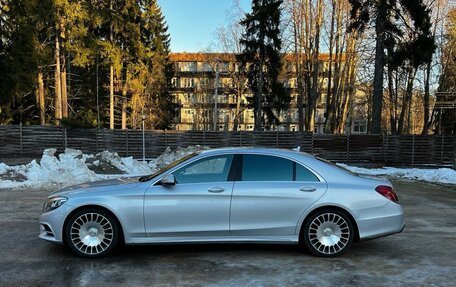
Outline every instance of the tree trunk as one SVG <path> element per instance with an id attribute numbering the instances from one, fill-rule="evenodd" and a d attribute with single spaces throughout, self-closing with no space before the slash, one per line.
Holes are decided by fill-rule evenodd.
<path id="1" fill-rule="evenodd" d="M 110 117 L 110 129 L 114 129 L 114 69 L 112 61 L 111 60 L 110 67 Z M 114 44 L 113 33 L 113 20 L 111 16 L 110 31 L 110 40 L 112 46 Z M 111 0 L 110 3 L 110 9 L 111 15 L 113 12 L 113 0 Z"/>
<path id="2" fill-rule="evenodd" d="M 317 10 L 317 18 L 315 28 L 314 46 L 313 57 L 312 61 L 313 61 L 312 81 L 310 95 L 308 102 L 307 117 L 308 131 L 314 131 L 316 102 L 318 98 L 318 93 L 319 93 L 318 89 L 319 69 L 319 58 L 320 38 L 320 34 L 322 19 L 322 15 L 323 5 L 322 0 L 318 0 L 317 5 L 318 5 Z"/>
<path id="3" fill-rule="evenodd" d="M 256 104 L 254 112 L 255 114 L 255 131 L 262 131 L 263 129 L 262 103 L 263 93 L 263 77 L 264 55 L 264 43 L 261 43 L 260 46 L 259 59 L 258 82 L 255 98 L 256 98 Z M 260 30 L 260 41 L 264 42 L 264 38 L 265 32 L 263 27 L 261 27 Z"/>
<path id="4" fill-rule="evenodd" d="M 396 134 L 396 108 L 394 104 L 395 103 L 395 99 L 393 75 L 393 71 L 391 66 L 388 66 L 388 82 L 389 100 L 390 120 L 390 126 L 391 132 L 392 134 Z"/>
<path id="5" fill-rule="evenodd" d="M 328 74 L 328 83 L 327 88 L 326 105 L 325 128 L 325 132 L 328 133 L 332 132 L 331 127 L 331 123 L 333 120 L 334 115 L 334 111 L 331 104 L 332 92 L 331 94 L 332 88 L 332 79 L 333 47 L 335 23 L 336 7 L 336 1 L 332 0 L 332 11 L 330 29 L 329 49 Z"/>
<path id="6" fill-rule="evenodd" d="M 424 124 L 422 132 L 423 136 L 428 134 L 430 121 L 429 122 L 430 104 L 430 79 L 431 67 L 431 63 L 428 63 L 425 70 L 424 97 Z"/>
<path id="7" fill-rule="evenodd" d="M 45 125 L 45 99 L 44 88 L 43 73 L 41 69 L 41 67 L 38 71 L 38 100 L 40 116 L 40 125 Z"/>
<path id="8" fill-rule="evenodd" d="M 127 107 L 127 103 L 126 99 L 123 98 L 122 101 L 122 128 L 123 130 L 127 129 L 127 110 L 126 112 Z"/>
<path id="9" fill-rule="evenodd" d="M 236 98 L 237 96 L 236 105 L 235 117 L 233 121 L 233 131 L 237 131 L 238 129 L 239 124 L 240 108 L 240 104 L 242 96 L 242 93 L 241 84 L 239 80 L 237 93 Z"/>
<path id="10" fill-rule="evenodd" d="M 301 44 L 302 36 L 300 32 L 302 28 L 302 15 L 300 12 L 301 10 L 296 6 L 297 2 L 292 0 L 293 25 L 294 47 L 295 73 L 295 75 L 292 72 L 292 76 L 297 76 L 296 77 L 297 92 L 298 92 L 296 104 L 297 104 L 298 118 L 298 131 L 304 131 L 304 112 L 303 108 L 304 100 L 304 88 L 302 68 L 303 67 L 302 58 L 302 46 Z"/>
<path id="11" fill-rule="evenodd" d="M 413 91 L 413 84 L 416 71 L 412 68 L 410 68 L 408 74 L 407 85 L 406 92 L 404 97 L 398 126 L 398 133 L 402 135 L 405 131 L 405 120 L 409 118 L 408 112 L 409 114 L 410 110 L 410 104 Z"/>
<path id="12" fill-rule="evenodd" d="M 375 26 L 376 34 L 376 43 L 375 66 L 373 88 L 374 86 L 373 95 L 372 127 L 372 133 L 377 134 L 382 133 L 382 114 L 383 92 L 383 76 L 385 61 L 385 54 L 384 50 L 385 46 L 385 25 L 387 18 L 387 5 L 386 0 L 379 0 L 378 13 Z"/>
<path id="13" fill-rule="evenodd" d="M 62 58 L 61 73 L 61 79 L 62 99 L 62 116 L 63 118 L 67 118 L 68 116 L 68 107 L 67 88 L 67 80 L 66 63 L 64 55 Z"/>
<path id="14" fill-rule="evenodd" d="M 62 39 L 61 44 L 61 46 L 62 50 L 60 54 L 61 58 L 61 83 L 62 105 L 62 118 L 67 118 L 68 116 L 68 106 L 67 85 L 67 71 L 66 62 L 65 41 L 66 33 L 64 24 L 62 18 L 60 21 L 60 39 Z"/>
<path id="15" fill-rule="evenodd" d="M 122 112 L 121 129 L 124 130 L 127 128 L 127 110 L 126 112 L 127 106 L 127 79 L 128 77 L 126 68 L 125 67 L 124 77 L 122 85 Z"/>
<path id="16" fill-rule="evenodd" d="M 55 124 L 60 126 L 60 122 L 62 118 L 62 105 L 61 82 L 61 78 L 60 55 L 60 49 L 59 36 L 58 29 L 56 29 L 55 42 L 54 60 L 55 60 L 54 74 L 55 88 Z"/>
<path id="17" fill-rule="evenodd" d="M 335 37 L 335 61 L 334 74 L 332 88 L 332 95 L 330 103 L 330 109 L 332 112 L 332 117 L 330 123 L 330 133 L 337 133 L 337 120 L 339 116 L 338 109 L 339 104 L 341 95 L 340 89 L 341 83 L 341 77 L 343 56 L 343 46 L 340 39 L 342 22 L 342 8 L 341 1 L 338 1 L 337 6 L 337 29 Z"/>
<path id="18" fill-rule="evenodd" d="M 344 133 L 349 111 L 350 106 L 352 106 L 352 101 L 354 96 L 355 90 L 354 86 L 356 81 L 356 71 L 357 60 L 355 56 L 356 39 L 353 35 L 349 35 L 347 42 L 347 56 L 344 71 L 345 71 L 344 82 L 344 88 L 342 92 L 344 96 L 344 99 L 340 109 L 340 113 L 341 117 L 337 124 L 338 124 L 338 133 Z M 353 112 L 352 110 L 349 117 L 353 117 Z"/>

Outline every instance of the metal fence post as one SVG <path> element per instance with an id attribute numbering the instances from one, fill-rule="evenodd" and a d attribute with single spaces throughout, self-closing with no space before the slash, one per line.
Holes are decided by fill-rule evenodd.
<path id="1" fill-rule="evenodd" d="M 21 121 L 19 126 L 20 134 L 20 153 L 22 157 L 23 154 L 23 136 L 22 123 Z"/>
<path id="2" fill-rule="evenodd" d="M 347 163 L 349 161 L 350 147 L 350 135 L 348 132 L 347 137 L 347 142 L 346 147 L 347 145 L 346 152 L 346 159 Z"/>
<path id="3" fill-rule="evenodd" d="M 242 147 L 242 130 L 240 130 L 239 133 L 239 147 Z"/>
<path id="4" fill-rule="evenodd" d="M 142 161 L 145 162 L 146 155 L 145 146 L 145 129 L 144 118 L 142 121 Z"/>
<path id="5" fill-rule="evenodd" d="M 66 126 L 64 129 L 64 150 L 67 149 L 68 145 L 67 130 Z M 81 148 L 82 150 L 82 147 Z"/>
<path id="6" fill-rule="evenodd" d="M 314 155 L 314 134 L 312 131 L 311 144 L 311 154 Z"/>
<path id="7" fill-rule="evenodd" d="M 279 138 L 278 134 L 279 136 L 277 129 L 276 132 L 276 145 L 275 143 L 276 147 L 277 149 L 278 147 L 278 136 Z"/>
<path id="8" fill-rule="evenodd" d="M 100 152 L 99 151 L 98 140 L 98 129 L 99 131 L 98 127 L 95 131 L 96 131 L 96 138 L 95 136 L 96 144 L 96 153 Z"/>
<path id="9" fill-rule="evenodd" d="M 388 164 L 389 156 L 389 136 L 390 135 L 386 134 L 386 158 L 385 163 Z"/>
<path id="10" fill-rule="evenodd" d="M 454 151 L 453 154 L 453 169 L 456 170 L 456 138 L 454 135 L 453 137 L 453 148 L 454 146 L 453 151 Z"/>
<path id="11" fill-rule="evenodd" d="M 126 156 L 129 156 L 129 142 L 128 129 L 125 129 L 126 146 Z"/>
<path id="12" fill-rule="evenodd" d="M 415 154 L 415 136 L 413 133 L 412 138 L 412 165 L 414 164 Z"/>
<path id="13" fill-rule="evenodd" d="M 443 133 L 441 136 L 441 161 L 440 161 L 442 165 L 444 162 L 444 137 L 445 137 Z"/>
<path id="14" fill-rule="evenodd" d="M 206 134 L 204 128 L 203 130 L 203 146 L 207 145 L 206 144 Z"/>

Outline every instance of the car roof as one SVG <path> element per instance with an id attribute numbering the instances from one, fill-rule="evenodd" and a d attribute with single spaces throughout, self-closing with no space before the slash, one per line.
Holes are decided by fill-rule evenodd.
<path id="1" fill-rule="evenodd" d="M 350 179 L 352 175 L 334 166 L 322 161 L 310 154 L 294 150 L 273 148 L 253 147 L 236 147 L 232 148 L 220 148 L 205 150 L 199 154 L 203 157 L 212 155 L 235 154 L 257 154 L 282 157 L 294 160 L 306 166 L 326 181 L 333 179 L 339 180 Z"/>
<path id="2" fill-rule="evenodd" d="M 294 150 L 274 148 L 254 147 L 230 147 L 228 148 L 218 148 L 205 150 L 201 152 L 202 155 L 219 154 L 241 154 L 245 153 L 262 154 L 277 155 L 282 156 L 293 157 L 298 155 L 301 156 L 305 156 L 314 157 L 307 153 Z"/>

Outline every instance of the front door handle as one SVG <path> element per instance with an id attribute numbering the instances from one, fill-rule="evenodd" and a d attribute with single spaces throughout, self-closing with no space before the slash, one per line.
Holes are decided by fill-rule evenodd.
<path id="1" fill-rule="evenodd" d="M 299 190 L 305 192 L 312 192 L 316 191 L 316 187 L 310 186 L 303 186 L 302 188 L 301 186 Z"/>
<path id="2" fill-rule="evenodd" d="M 208 189 L 209 192 L 214 193 L 220 193 L 224 191 L 225 189 L 222 187 L 212 187 Z"/>

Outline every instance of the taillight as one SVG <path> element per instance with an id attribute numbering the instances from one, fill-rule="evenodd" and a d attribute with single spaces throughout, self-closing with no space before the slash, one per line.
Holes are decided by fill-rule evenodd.
<path id="1" fill-rule="evenodd" d="M 375 189 L 378 193 L 392 201 L 396 203 L 399 203 L 398 197 L 392 187 L 388 186 L 377 186 Z"/>

